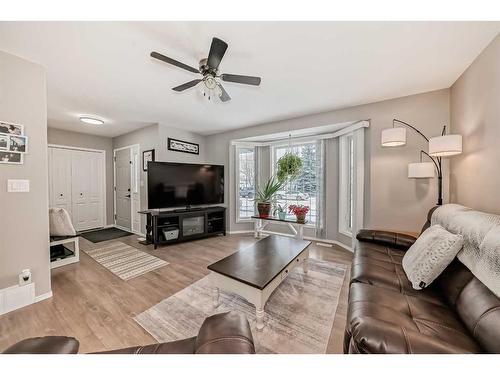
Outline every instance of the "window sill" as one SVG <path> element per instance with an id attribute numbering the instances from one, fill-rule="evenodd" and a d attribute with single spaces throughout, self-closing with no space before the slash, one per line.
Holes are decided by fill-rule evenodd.
<path id="1" fill-rule="evenodd" d="M 339 234 L 341 234 L 350 238 L 354 237 L 353 236 L 353 234 L 352 233 L 347 231 L 348 230 L 339 230 Z"/>
<path id="2" fill-rule="evenodd" d="M 253 223 L 253 219 L 252 218 L 248 218 L 244 219 L 238 218 L 240 219 L 236 219 L 236 224 L 240 224 Z"/>

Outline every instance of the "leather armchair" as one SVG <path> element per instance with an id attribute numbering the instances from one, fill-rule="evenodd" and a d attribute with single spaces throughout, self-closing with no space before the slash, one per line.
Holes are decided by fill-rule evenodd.
<path id="1" fill-rule="evenodd" d="M 203 323 L 197 336 L 171 342 L 125 348 L 111 351 L 100 352 L 100 354 L 254 354 L 255 350 L 251 330 L 247 320 L 244 316 L 233 312 L 227 312 L 208 317 Z M 27 339 L 17 343 L 5 350 L 3 354 L 78 354 L 79 343 L 75 338 L 60 336 L 48 336 Z"/>

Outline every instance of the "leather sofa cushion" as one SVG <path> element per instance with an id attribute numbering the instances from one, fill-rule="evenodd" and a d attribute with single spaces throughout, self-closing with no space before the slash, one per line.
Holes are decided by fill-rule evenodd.
<path id="1" fill-rule="evenodd" d="M 402 327 L 375 319 L 368 317 L 354 319 L 351 323 L 352 329 L 352 336 L 346 344 L 345 353 L 362 354 L 450 354 L 475 353 L 475 351 L 470 352 L 461 347 L 457 347 L 453 342 L 449 342 L 427 336 L 415 331 L 410 331 Z"/>
<path id="2" fill-rule="evenodd" d="M 228 313 L 217 314 L 207 318 L 200 329 L 195 344 L 195 354 L 254 354 L 255 350 L 253 342 L 253 338 L 249 324 L 247 320 L 243 315 L 233 312 L 226 312 Z"/>
<path id="3" fill-rule="evenodd" d="M 416 237 L 410 235 L 388 231 L 363 229 L 358 232 L 356 238 L 360 241 L 369 242 L 404 250 L 406 250 L 416 241 Z"/>
<path id="4" fill-rule="evenodd" d="M 74 354 L 78 353 L 79 343 L 75 338 L 63 336 L 48 336 L 46 337 L 36 337 L 23 340 L 11 346 L 2 353 L 6 354 Z"/>
<path id="5" fill-rule="evenodd" d="M 354 283 L 350 286 L 348 320 L 347 324 L 349 336 L 353 335 L 356 322 L 364 321 L 368 318 L 399 328 L 398 334 L 403 336 L 407 332 L 416 332 L 420 338 L 430 341 L 437 340 L 450 343 L 466 352 L 481 352 L 480 348 L 471 336 L 467 329 L 453 311 L 436 296 L 429 295 L 422 291 L 420 296 L 413 296 L 371 285 Z M 391 341 L 393 339 L 390 334 L 384 334 L 375 339 Z M 399 348 L 403 350 L 404 346 Z"/>
<path id="6" fill-rule="evenodd" d="M 366 257 L 377 260 L 398 264 L 402 264 L 402 260 L 404 256 L 405 252 L 401 250 L 396 249 L 386 246 L 365 242 L 359 242 L 356 248 L 356 251 L 354 256 L 355 258 L 362 257 Z"/>
<path id="7" fill-rule="evenodd" d="M 194 354 L 194 349 L 196 337 L 180 340 L 164 343 L 154 344 L 145 346 L 141 346 L 131 347 L 114 350 L 95 353 L 94 354 Z"/>

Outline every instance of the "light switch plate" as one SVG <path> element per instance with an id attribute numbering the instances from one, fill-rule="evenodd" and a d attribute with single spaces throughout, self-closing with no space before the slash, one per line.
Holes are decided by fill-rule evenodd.
<path id="1" fill-rule="evenodd" d="M 30 181 L 26 179 L 10 179 L 8 180 L 7 181 L 7 192 L 29 192 L 30 188 Z"/>

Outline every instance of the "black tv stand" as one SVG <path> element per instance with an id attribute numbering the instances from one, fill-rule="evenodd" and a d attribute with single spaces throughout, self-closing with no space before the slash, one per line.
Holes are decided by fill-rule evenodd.
<path id="1" fill-rule="evenodd" d="M 155 249 L 160 245 L 165 245 L 199 239 L 222 234 L 226 236 L 226 207 L 216 206 L 215 207 L 197 208 L 193 208 L 177 210 L 160 210 L 156 209 L 141 211 L 138 213 L 147 215 L 146 228 L 146 240 L 143 244 L 153 244 Z"/>

